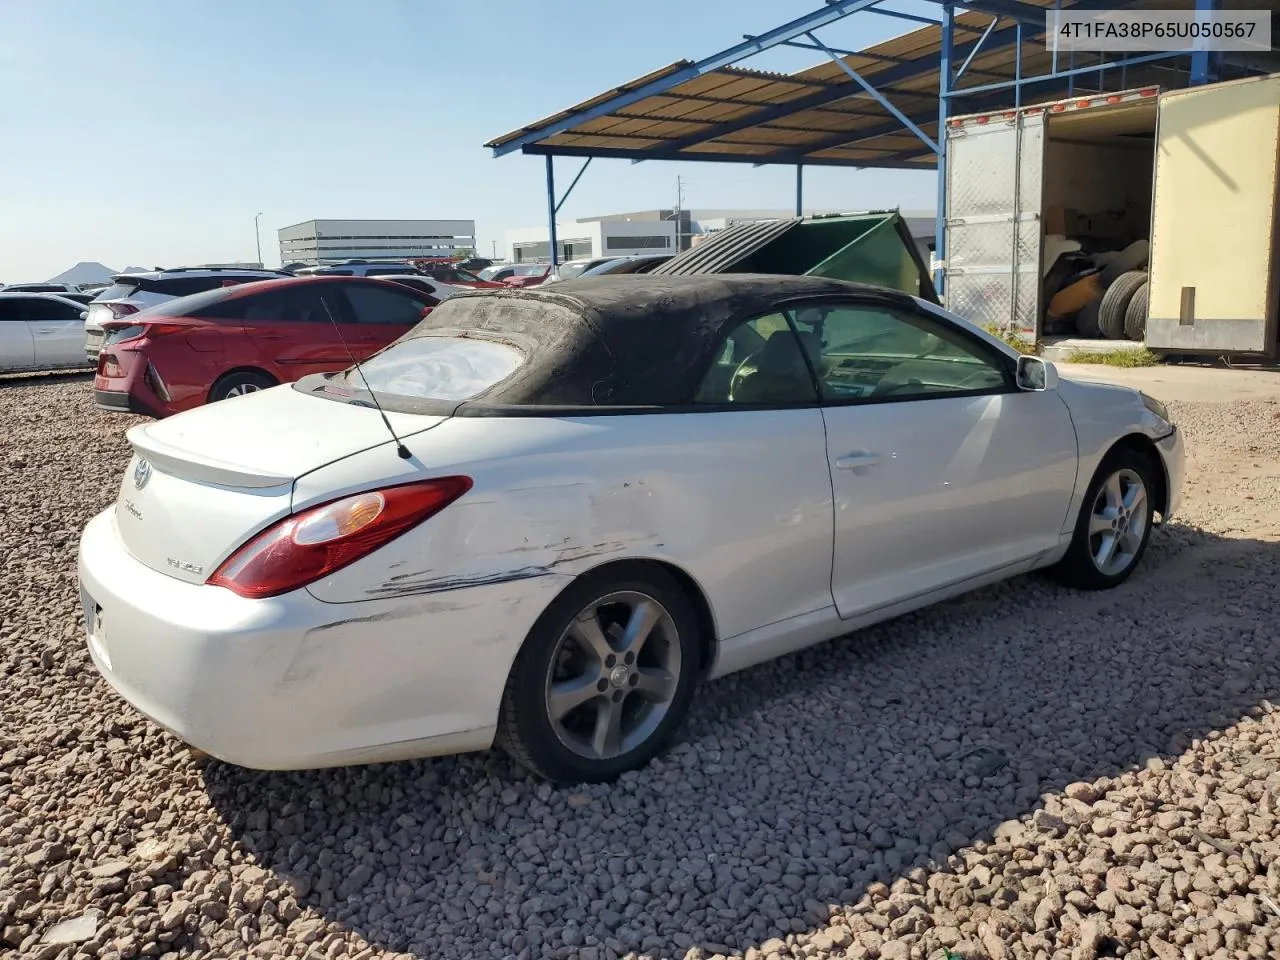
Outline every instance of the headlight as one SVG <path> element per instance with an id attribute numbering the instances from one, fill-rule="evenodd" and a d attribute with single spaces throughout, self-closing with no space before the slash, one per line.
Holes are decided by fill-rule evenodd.
<path id="1" fill-rule="evenodd" d="M 1169 415 L 1167 408 L 1163 403 L 1152 397 L 1140 391 L 1140 395 L 1146 409 L 1162 420 L 1166 423 L 1172 425 L 1172 421 Z"/>

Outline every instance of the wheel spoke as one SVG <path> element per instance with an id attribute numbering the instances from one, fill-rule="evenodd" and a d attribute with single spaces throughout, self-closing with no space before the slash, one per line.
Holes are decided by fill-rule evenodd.
<path id="1" fill-rule="evenodd" d="M 548 699 L 549 708 L 552 719 L 559 721 L 576 708 L 592 700 L 600 695 L 597 685 L 599 676 L 592 672 L 580 677 L 554 683 L 551 687 Z"/>
<path id="2" fill-rule="evenodd" d="M 1139 536 L 1131 530 L 1124 530 L 1119 537 L 1119 549 L 1126 554 L 1132 554 L 1136 553 L 1141 541 Z"/>
<path id="3" fill-rule="evenodd" d="M 1097 555 L 1097 562 L 1100 567 L 1106 567 L 1112 562 L 1119 542 L 1119 538 L 1113 534 L 1109 534 L 1103 536 Z"/>
<path id="4" fill-rule="evenodd" d="M 1130 488 L 1124 499 L 1125 508 L 1131 513 L 1136 513 L 1144 508 L 1146 500 L 1146 492 L 1143 485 L 1135 483 Z"/>
<path id="5" fill-rule="evenodd" d="M 1108 507 L 1115 511 L 1122 507 L 1123 500 L 1120 477 L 1117 473 L 1110 476 L 1104 487 L 1104 491 L 1106 498 Z"/>
<path id="6" fill-rule="evenodd" d="M 587 610 L 575 622 L 572 629 L 573 636 L 585 652 L 595 657 L 602 669 L 607 658 L 616 653 L 602 630 L 595 610 Z"/>
<path id="7" fill-rule="evenodd" d="M 612 698 L 601 701 L 592 740 L 593 749 L 600 758 L 607 758 L 616 755 L 621 749 L 622 702 L 615 702 Z"/>
<path id="8" fill-rule="evenodd" d="M 1089 533 L 1091 536 L 1099 534 L 1107 534 L 1112 532 L 1112 522 L 1113 516 L 1107 516 L 1112 512 L 1109 508 L 1101 512 L 1095 512 L 1090 516 Z"/>
<path id="9" fill-rule="evenodd" d="M 637 694 L 652 702 L 663 703 L 670 701 L 674 695 L 676 684 L 676 678 L 665 670 L 650 668 L 641 668 L 638 672 L 638 681 L 634 689 Z"/>
<path id="10" fill-rule="evenodd" d="M 634 606 L 625 628 L 622 640 L 623 650 L 638 655 L 656 625 L 662 616 L 662 611 L 657 605 L 647 601 L 642 601 Z"/>

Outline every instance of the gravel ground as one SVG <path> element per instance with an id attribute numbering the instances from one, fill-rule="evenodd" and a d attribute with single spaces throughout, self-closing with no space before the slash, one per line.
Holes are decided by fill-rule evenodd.
<path id="1" fill-rule="evenodd" d="M 28 378 L 0 384 L 0 543 L 0 954 L 44 958 L 296 956 L 458 958 L 752 957 L 963 957 L 1280 956 L 1280 651 L 1275 643 L 1280 601 L 1280 403 L 1173 404 L 1194 453 L 1186 509 L 1177 523 L 1156 532 L 1143 569 L 1127 586 L 1104 595 L 1077 595 L 1036 578 L 1023 578 L 709 685 L 671 754 L 614 785 L 563 791 L 527 778 L 498 754 L 329 771 L 268 775 L 195 760 L 172 738 L 132 713 L 95 674 L 85 649 L 74 570 L 77 537 L 84 522 L 112 498 L 126 459 L 125 418 L 94 413 L 85 378 Z"/>

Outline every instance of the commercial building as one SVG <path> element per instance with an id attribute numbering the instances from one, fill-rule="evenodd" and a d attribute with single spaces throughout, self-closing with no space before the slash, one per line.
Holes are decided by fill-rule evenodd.
<path id="1" fill-rule="evenodd" d="M 601 257 L 680 252 L 697 244 L 701 239 L 741 222 L 789 218 L 795 215 L 792 211 L 776 209 L 739 210 L 723 209 L 659 209 L 607 215 L 556 224 L 560 261 Z M 506 231 L 507 259 L 513 262 L 546 262 L 550 260 L 549 229 L 543 226 Z M 933 244 L 935 216 L 930 212 L 902 212 L 927 261 Z M 831 214 L 848 211 L 808 210 L 805 215 Z"/>
<path id="2" fill-rule="evenodd" d="M 415 257 L 445 257 L 470 254 L 475 250 L 475 220 L 310 220 L 278 230 L 281 263 L 326 263 L 354 259 L 389 259 Z"/>

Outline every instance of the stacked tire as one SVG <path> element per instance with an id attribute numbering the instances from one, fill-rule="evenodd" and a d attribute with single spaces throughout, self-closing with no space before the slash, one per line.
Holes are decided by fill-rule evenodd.
<path id="1" fill-rule="evenodd" d="M 1141 340 L 1145 333 L 1148 299 L 1148 274 L 1147 267 L 1149 248 L 1147 241 L 1141 240 L 1133 243 L 1103 267 L 1099 276 L 1101 292 L 1094 300 L 1082 308 L 1077 320 L 1077 326 L 1083 336 L 1097 336 L 1099 332 L 1107 339 Z M 1092 328 L 1086 332 L 1085 326 Z"/>

